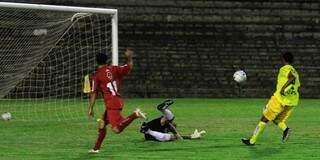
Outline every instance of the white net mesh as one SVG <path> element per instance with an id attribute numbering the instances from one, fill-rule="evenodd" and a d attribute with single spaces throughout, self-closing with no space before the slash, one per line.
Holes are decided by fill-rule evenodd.
<path id="1" fill-rule="evenodd" d="M 76 120 L 86 120 L 87 106 L 87 95 L 82 93 L 83 81 L 84 75 L 94 72 L 95 67 L 95 55 L 100 52 L 104 52 L 111 53 L 111 16 L 105 14 L 83 13 L 56 11 L 4 8 L 0 8 L 0 58 L 1 62 L 0 67 L 0 113 L 9 112 L 11 113 L 15 121 L 53 121 Z"/>

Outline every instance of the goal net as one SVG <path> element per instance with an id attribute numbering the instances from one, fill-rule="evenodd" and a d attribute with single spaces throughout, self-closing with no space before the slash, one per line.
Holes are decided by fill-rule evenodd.
<path id="1" fill-rule="evenodd" d="M 11 3 L 0 3 L 0 58 L 1 62 L 0 67 L 0 113 L 10 112 L 14 121 L 58 121 L 87 120 L 87 101 L 88 95 L 82 92 L 84 75 L 94 72 L 96 65 L 94 56 L 98 53 L 106 53 L 112 56 L 112 63 L 117 65 L 118 50 L 117 43 L 117 11 L 113 9 L 105 9 L 78 7 L 73 7 L 42 5 Z"/>

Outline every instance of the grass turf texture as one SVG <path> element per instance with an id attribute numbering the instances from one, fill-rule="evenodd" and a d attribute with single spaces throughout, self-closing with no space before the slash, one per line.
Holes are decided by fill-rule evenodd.
<path id="1" fill-rule="evenodd" d="M 178 130 L 183 133 L 190 133 L 195 129 L 205 129 L 208 133 L 202 140 L 188 140 L 162 143 L 156 142 L 143 142 L 143 135 L 138 132 L 142 120 L 137 120 L 120 135 L 116 135 L 108 128 L 107 135 L 100 154 L 93 155 L 87 153 L 94 143 L 97 135 L 96 122 L 86 117 L 87 105 L 86 101 L 73 100 L 69 101 L 64 100 L 54 101 L 33 101 L 31 105 L 24 101 L 20 102 L 0 101 L 0 112 L 10 111 L 15 118 L 8 122 L 0 121 L 0 159 L 10 160 L 31 159 L 91 159 L 95 160 L 102 159 L 148 159 L 152 160 L 161 159 L 192 159 L 196 160 L 205 159 L 320 159 L 319 144 L 320 120 L 318 112 L 320 104 L 320 100 L 303 100 L 290 118 L 288 124 L 293 130 L 291 137 L 286 145 L 281 143 L 282 132 L 273 124 L 268 124 L 264 133 L 260 138 L 255 146 L 246 146 L 241 143 L 240 138 L 251 135 L 261 115 L 262 107 L 266 105 L 267 99 L 176 99 L 172 109 L 175 114 L 178 125 Z M 155 118 L 161 114 L 154 108 L 163 99 L 126 99 L 123 113 L 126 117 L 137 106 L 148 113 L 149 118 Z M 100 100 L 95 107 L 97 119 L 101 114 L 103 107 Z M 41 104 L 47 104 L 44 108 Z"/>

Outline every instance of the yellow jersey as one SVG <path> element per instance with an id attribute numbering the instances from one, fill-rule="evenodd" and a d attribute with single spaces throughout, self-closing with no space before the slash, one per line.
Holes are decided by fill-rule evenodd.
<path id="1" fill-rule="evenodd" d="M 300 86 L 299 74 L 298 73 L 291 65 L 286 65 L 280 68 L 277 80 L 277 84 L 276 91 L 274 94 L 274 95 L 281 104 L 285 106 L 297 106 L 299 101 L 299 92 L 298 90 Z M 295 78 L 295 80 L 284 89 L 284 95 L 280 95 L 282 94 L 280 93 L 282 88 L 288 80 L 288 76 L 290 72 Z"/>

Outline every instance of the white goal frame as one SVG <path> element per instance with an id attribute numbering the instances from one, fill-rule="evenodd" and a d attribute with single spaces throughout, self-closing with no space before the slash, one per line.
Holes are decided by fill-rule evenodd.
<path id="1" fill-rule="evenodd" d="M 114 65 L 118 65 L 118 13 L 117 9 L 94 8 L 82 7 L 64 6 L 50 5 L 34 4 L 20 3 L 0 2 L 0 7 L 11 8 L 31 9 L 40 10 L 56 11 L 75 12 L 84 13 L 88 12 L 90 13 L 107 14 L 112 15 L 112 21 L 111 19 L 112 27 L 112 64 Z"/>

